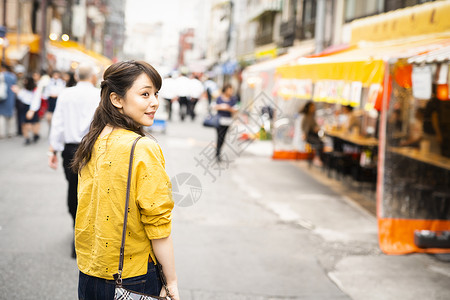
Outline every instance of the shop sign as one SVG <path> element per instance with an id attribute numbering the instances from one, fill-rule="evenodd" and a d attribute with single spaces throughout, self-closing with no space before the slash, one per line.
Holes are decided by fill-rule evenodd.
<path id="1" fill-rule="evenodd" d="M 369 87 L 368 98 L 367 102 L 364 107 L 364 108 L 366 111 L 370 111 L 374 109 L 378 98 L 379 98 L 381 93 L 382 93 L 382 86 L 379 84 L 373 84 Z"/>
<path id="2" fill-rule="evenodd" d="M 351 95 L 350 99 L 351 99 L 350 105 L 355 107 L 359 107 L 361 102 L 362 86 L 362 82 L 352 82 L 351 87 Z"/>
<path id="3" fill-rule="evenodd" d="M 431 97 L 432 89 L 431 91 L 432 85 L 432 69 L 430 64 L 425 66 L 414 66 L 412 74 L 412 86 L 413 96 L 418 99 L 430 99 Z"/>
<path id="4" fill-rule="evenodd" d="M 257 59 L 264 58 L 268 58 L 266 57 L 273 58 L 277 57 L 278 50 L 275 46 L 275 48 L 272 48 L 255 52 L 255 56 Z"/>
<path id="5" fill-rule="evenodd" d="M 324 80 L 322 81 L 317 81 L 314 87 L 314 93 L 313 100 L 318 102 L 337 103 L 342 105 L 346 105 L 359 106 L 361 98 L 362 84 L 361 82 L 346 82 L 342 80 Z"/>
<path id="6" fill-rule="evenodd" d="M 283 79 L 281 78 L 277 80 L 278 89 L 276 92 L 278 95 L 287 100 L 292 98 L 305 99 L 307 100 L 312 98 L 312 81 L 308 79 Z"/>

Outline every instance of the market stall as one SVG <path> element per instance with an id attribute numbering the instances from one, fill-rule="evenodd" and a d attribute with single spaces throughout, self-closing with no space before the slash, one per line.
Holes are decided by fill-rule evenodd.
<path id="1" fill-rule="evenodd" d="M 450 230 L 450 224 L 447 216 L 442 220 L 442 210 L 446 210 L 447 196 L 442 189 L 433 196 L 430 187 L 418 188 L 414 195 L 416 205 L 428 215 L 426 221 L 421 214 L 408 215 L 408 219 L 402 219 L 403 216 L 392 214 L 393 206 L 412 202 L 412 196 L 404 198 L 400 195 L 397 202 L 389 200 L 394 193 L 401 195 L 401 190 L 410 191 L 411 187 L 421 183 L 419 179 L 424 173 L 442 180 L 438 186 L 449 185 L 448 177 L 446 168 L 433 168 L 418 166 L 414 169 L 405 170 L 405 166 L 413 166 L 409 163 L 397 164 L 400 159 L 387 138 L 387 134 L 398 139 L 403 131 L 395 132 L 386 125 L 387 120 L 393 119 L 389 115 L 397 98 L 401 96 L 398 87 L 402 89 L 411 89 L 411 67 L 406 60 L 417 55 L 437 51 L 450 46 L 450 32 L 440 33 L 381 42 L 368 42 L 360 43 L 349 49 L 336 54 L 323 57 L 303 57 L 290 64 L 277 68 L 278 78 L 277 103 L 301 99 L 316 101 L 323 111 L 331 110 L 331 112 L 317 117 L 322 119 L 319 123 L 330 136 L 337 136 L 338 129 L 333 122 L 333 108 L 344 105 L 349 105 L 360 111 L 361 118 L 359 128 L 353 132 L 340 132 L 343 141 L 348 140 L 350 135 L 356 140 L 371 140 L 373 148 L 377 144 L 376 151 L 371 151 L 369 162 L 377 164 L 377 211 L 379 222 L 380 247 L 385 253 L 396 254 L 417 251 L 437 252 L 448 251 L 441 249 L 422 249 L 414 245 L 414 231 L 423 229 L 436 230 Z M 392 175 L 395 169 L 417 177 L 416 181 L 399 185 L 397 179 L 402 176 Z M 366 161 L 365 152 L 361 146 L 356 161 L 362 165 Z M 405 112 L 403 105 L 400 114 L 411 116 L 412 112 Z M 426 203 L 428 195 L 433 199 L 433 205 Z M 438 203 L 443 203 L 444 208 L 441 209 Z M 406 126 L 402 133 L 407 133 Z M 433 214 L 438 209 L 439 215 Z M 346 144 L 356 144 L 350 141 Z M 445 161 L 438 162 L 445 165 Z"/>
<path id="2" fill-rule="evenodd" d="M 24 33 L 20 34 L 14 33 L 7 33 L 5 38 L 0 46 L 0 58 L 2 59 L 3 52 L 5 53 L 6 62 L 11 65 L 20 64 L 24 65 L 27 69 L 30 65 L 32 66 L 37 65 L 36 61 L 40 52 L 40 47 L 39 43 L 40 39 L 40 36 L 35 34 L 28 34 Z M 5 46 L 5 51 L 2 50 Z"/>
<path id="3" fill-rule="evenodd" d="M 80 63 L 90 63 L 97 68 L 98 73 L 100 73 L 113 63 L 109 58 L 95 52 L 87 49 L 81 45 L 73 41 L 50 41 L 47 45 L 47 56 L 50 67 L 53 69 L 61 71 L 68 71 L 76 69 Z"/>
<path id="4" fill-rule="evenodd" d="M 313 44 L 306 44 L 299 48 L 271 60 L 263 61 L 245 68 L 242 73 L 242 82 L 240 91 L 241 99 L 241 105 L 242 119 L 246 124 L 242 127 L 247 130 L 246 135 L 249 136 L 259 134 L 262 126 L 265 132 L 271 132 L 273 124 L 270 119 L 273 115 L 273 112 L 276 105 L 274 92 L 276 89 L 275 71 L 277 67 L 285 64 L 298 58 L 313 52 Z M 285 133 L 287 138 L 294 136 L 295 132 Z M 293 118 L 287 120 L 287 122 L 292 122 Z M 275 143 L 274 147 L 277 148 L 279 145 Z M 283 107 L 282 110 L 289 110 Z M 277 143 L 281 140 L 277 138 Z"/>
<path id="5" fill-rule="evenodd" d="M 399 60 L 390 66 L 390 76 L 396 79 L 392 83 L 392 96 L 390 101 L 383 101 L 382 129 L 384 138 L 381 147 L 381 169 L 379 189 L 377 196 L 380 244 L 385 252 L 395 254 L 418 252 L 447 253 L 450 251 L 450 99 L 448 94 L 450 46 L 403 60 Z"/>

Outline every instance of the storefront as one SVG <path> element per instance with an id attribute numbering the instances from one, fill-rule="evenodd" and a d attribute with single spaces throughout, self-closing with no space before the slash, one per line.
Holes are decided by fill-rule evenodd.
<path id="1" fill-rule="evenodd" d="M 448 95 L 450 46 L 403 60 L 399 60 L 390 66 L 389 73 L 392 78 L 392 96 L 390 101 L 383 101 L 382 127 L 383 139 L 380 145 L 380 166 L 379 187 L 377 197 L 380 245 L 384 252 L 395 254 L 401 254 L 413 252 L 431 252 L 435 253 L 450 252 L 450 238 L 445 231 L 450 233 L 450 99 Z"/>
<path id="2" fill-rule="evenodd" d="M 54 70 L 65 71 L 75 70 L 80 63 L 89 63 L 96 66 L 98 73 L 100 73 L 113 63 L 109 58 L 90 50 L 75 42 L 71 41 L 63 42 L 65 41 L 50 41 L 47 45 L 47 55 L 49 67 Z"/>
<path id="3" fill-rule="evenodd" d="M 244 69 L 242 73 L 242 80 L 240 92 L 241 98 L 241 107 L 244 115 L 255 116 L 260 116 L 262 109 L 267 108 L 272 111 L 277 104 L 276 85 L 275 74 L 276 68 L 301 57 L 312 53 L 314 49 L 314 44 L 306 44 L 284 55 L 252 65 Z M 256 133 L 260 131 L 260 128 L 263 123 L 269 124 L 264 130 L 268 132 L 273 132 L 273 126 L 277 126 L 269 120 L 259 117 L 248 117 L 245 128 L 251 128 L 250 133 Z M 282 140 L 276 138 L 274 146 L 276 148 L 279 146 L 277 144 Z M 286 135 L 291 138 L 297 133 L 292 132 Z M 283 107 L 277 109 L 288 110 L 292 110 L 289 108 Z M 300 147 L 298 142 L 295 147 Z"/>
<path id="4" fill-rule="evenodd" d="M 449 2 L 429 5 L 421 12 L 417 7 L 384 15 L 381 23 L 365 20 L 356 27 L 362 38 L 383 28 L 390 35 L 383 40 L 375 34 L 377 41 L 357 41 L 347 49 L 334 54 L 300 58 L 289 64 L 277 68 L 276 94 L 278 107 L 291 107 L 291 111 L 280 110 L 273 121 L 284 125 L 275 128 L 274 139 L 282 139 L 285 149 L 275 149 L 274 153 L 291 153 L 295 139 L 288 139 L 276 131 L 291 132 L 296 123 L 290 119 L 302 117 L 294 114 L 307 102 L 313 99 L 321 109 L 317 119 L 327 137 L 345 144 L 358 168 L 363 171 L 370 170 L 375 176 L 377 188 L 376 198 L 380 246 L 385 253 L 396 254 L 415 252 L 450 252 L 442 246 L 430 248 L 422 243 L 427 237 L 415 240 L 415 231 L 426 230 L 437 232 L 450 230 L 450 198 L 448 190 L 450 183 L 450 161 L 445 156 L 447 137 L 439 138 L 441 148 L 440 153 L 434 153 L 428 136 L 423 135 L 424 142 L 418 141 L 409 145 L 416 108 L 425 108 L 430 101 L 432 86 L 436 86 L 436 93 L 443 99 L 448 99 L 448 62 L 443 58 L 440 63 L 427 64 L 423 55 L 443 55 L 450 45 L 450 31 L 430 32 L 426 30 L 437 30 L 449 22 L 444 13 L 450 9 Z M 359 119 L 357 129 L 344 132 L 338 128 L 338 112 L 343 105 L 353 107 Z M 434 106 L 442 132 L 450 132 L 444 120 L 450 120 L 450 112 L 447 107 L 450 101 L 441 100 Z M 397 38 L 402 29 L 394 26 L 417 21 L 430 22 L 419 29 L 423 31 L 416 35 L 406 34 L 404 38 Z M 438 232 L 435 240 L 443 241 L 442 236 Z M 415 122 L 416 131 L 424 126 Z M 423 232 L 432 236 L 433 232 Z M 415 147 L 420 150 L 409 149 Z"/>
<path id="5" fill-rule="evenodd" d="M 20 64 L 24 65 L 28 70 L 28 66 L 32 68 L 38 63 L 38 56 L 40 52 L 40 36 L 35 34 L 26 34 L 6 33 L 6 39 L 3 40 L 4 51 L 3 52 L 3 47 L 0 47 L 0 58 L 5 51 L 6 62 L 11 65 Z"/>

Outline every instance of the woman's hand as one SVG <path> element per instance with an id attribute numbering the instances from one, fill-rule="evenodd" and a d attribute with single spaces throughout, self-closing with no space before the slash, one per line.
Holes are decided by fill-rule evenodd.
<path id="1" fill-rule="evenodd" d="M 169 291 L 169 297 L 173 300 L 178 300 L 180 299 L 179 294 L 178 287 L 176 283 L 172 284 L 168 284 L 167 287 Z M 166 297 L 167 295 L 165 288 L 164 287 L 161 289 L 160 296 L 162 297 Z"/>
<path id="2" fill-rule="evenodd" d="M 17 94 L 21 91 L 20 90 L 19 86 L 15 85 L 13 85 L 12 84 L 11 89 L 15 94 Z"/>
<path id="3" fill-rule="evenodd" d="M 34 116 L 35 112 L 31 110 L 28 110 L 26 114 L 26 118 L 27 120 L 31 120 Z"/>
<path id="4" fill-rule="evenodd" d="M 231 113 L 232 109 L 232 108 L 229 104 L 223 103 L 216 105 L 216 110 L 226 111 L 230 111 Z"/>

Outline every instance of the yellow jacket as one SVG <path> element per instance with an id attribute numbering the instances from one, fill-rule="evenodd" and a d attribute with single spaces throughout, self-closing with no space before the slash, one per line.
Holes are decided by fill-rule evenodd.
<path id="1" fill-rule="evenodd" d="M 116 129 L 109 135 L 98 138 L 94 146 L 91 159 L 79 174 L 78 195 L 78 205 L 75 228 L 75 243 L 78 267 L 84 274 L 107 279 L 113 279 L 113 273 L 117 274 L 125 208 L 126 186 L 130 154 L 132 143 L 138 135 L 133 132 L 122 129 Z M 156 261 L 151 245 L 151 240 L 164 238 L 170 235 L 173 204 L 171 192 L 171 183 L 165 170 L 165 162 L 161 149 L 157 143 L 149 138 L 144 137 L 138 141 L 135 151 L 131 182 L 129 211 L 126 236 L 123 278 L 127 278 L 146 274 L 149 255 Z"/>

